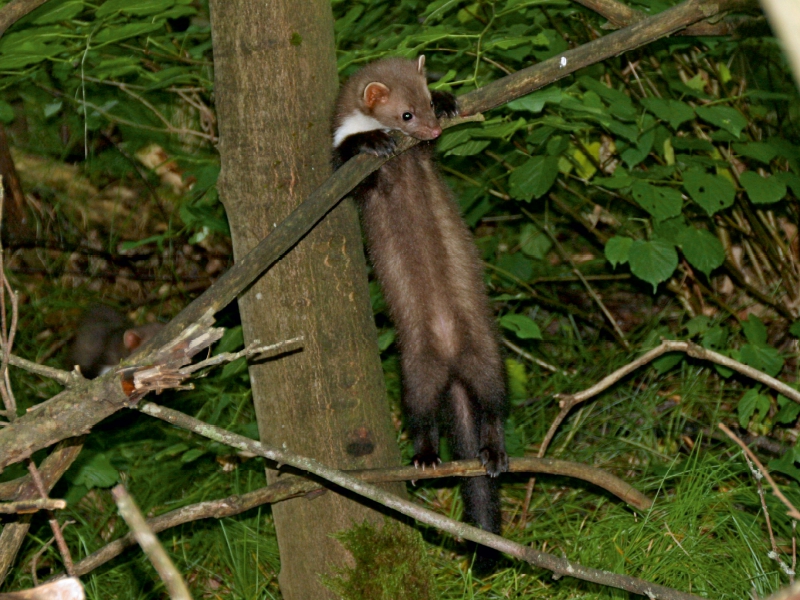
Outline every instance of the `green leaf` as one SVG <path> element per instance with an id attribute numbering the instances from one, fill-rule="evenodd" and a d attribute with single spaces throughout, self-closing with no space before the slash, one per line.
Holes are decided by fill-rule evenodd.
<path id="1" fill-rule="evenodd" d="M 534 198 L 539 198 L 547 192 L 555 181 L 558 175 L 558 158 L 553 156 L 534 156 L 514 171 L 509 178 L 509 192 L 515 198 L 529 202 Z"/>
<path id="2" fill-rule="evenodd" d="M 740 182 L 745 189 L 751 201 L 755 204 L 771 204 L 779 201 L 786 195 L 787 191 L 786 185 L 779 178 L 773 177 L 766 178 L 762 177 L 757 173 L 752 171 L 746 171 L 740 175 Z"/>
<path id="3" fill-rule="evenodd" d="M 472 140 L 468 142 L 455 147 L 445 152 L 445 155 L 464 156 L 469 156 L 478 154 L 484 150 L 490 143 L 489 141 L 481 140 Z"/>
<path id="4" fill-rule="evenodd" d="M 380 333 L 378 337 L 378 345 L 381 352 L 385 351 L 394 341 L 396 336 L 395 329 L 391 328 Z"/>
<path id="5" fill-rule="evenodd" d="M 129 15 L 142 16 L 152 15 L 164 12 L 175 4 L 175 0 L 108 0 L 97 9 L 96 14 L 97 18 L 102 18 L 118 12 L 122 12 Z"/>
<path id="6" fill-rule="evenodd" d="M 116 484 L 119 480 L 119 473 L 113 466 L 107 456 L 102 453 L 92 455 L 87 461 L 81 463 L 77 472 L 70 480 L 77 485 L 84 485 L 90 489 L 97 487 L 100 488 L 107 488 Z"/>
<path id="7" fill-rule="evenodd" d="M 634 241 L 632 238 L 621 236 L 615 236 L 608 240 L 605 247 L 604 252 L 606 259 L 611 263 L 612 267 L 616 267 L 619 264 L 624 264 L 628 262 L 630 249 Z"/>
<path id="8" fill-rule="evenodd" d="M 657 98 L 645 98 L 641 102 L 645 108 L 652 112 L 660 120 L 668 122 L 673 129 L 676 129 L 683 123 L 694 119 L 695 113 L 691 106 L 683 102 L 669 99 L 666 100 Z"/>
<path id="9" fill-rule="evenodd" d="M 164 28 L 164 22 L 155 22 L 153 23 L 132 23 L 116 27 L 109 27 L 100 31 L 92 40 L 98 44 L 106 44 L 141 35 L 160 29 Z"/>
<path id="10" fill-rule="evenodd" d="M 683 353 L 674 352 L 672 353 L 668 353 L 654 360 L 652 364 L 658 374 L 663 374 L 670 370 L 680 363 L 684 358 Z"/>
<path id="11" fill-rule="evenodd" d="M 521 339 L 533 339 L 542 340 L 541 332 L 537 324 L 531 318 L 524 315 L 510 314 L 501 317 L 499 321 L 501 326 L 514 332 L 517 337 Z"/>
<path id="12" fill-rule="evenodd" d="M 751 313 L 746 321 L 742 321 L 742 329 L 748 342 L 752 344 L 763 345 L 767 345 L 767 329 L 763 322 L 755 315 Z"/>
<path id="13" fill-rule="evenodd" d="M 246 357 L 240 357 L 235 360 L 225 364 L 219 377 L 224 380 L 235 376 L 246 371 L 248 367 Z"/>
<path id="14" fill-rule="evenodd" d="M 733 148 L 739 155 L 755 159 L 768 165 L 779 152 L 774 146 L 767 142 L 749 142 L 747 143 L 734 143 Z"/>
<path id="15" fill-rule="evenodd" d="M 668 242 L 674 245 L 678 245 L 680 237 L 688 227 L 683 216 L 683 215 L 664 220 L 653 224 L 653 239 L 660 239 Z"/>
<path id="16" fill-rule="evenodd" d="M 702 346 L 707 349 L 720 353 L 723 353 L 727 350 L 729 333 L 727 328 L 723 326 L 717 325 L 708 330 L 702 337 Z"/>
<path id="17" fill-rule="evenodd" d="M 521 249 L 526 255 L 539 260 L 544 260 L 552 246 L 552 242 L 548 235 L 532 224 L 527 224 L 523 226 L 520 236 L 520 245 Z"/>
<path id="18" fill-rule="evenodd" d="M 752 388 L 743 395 L 738 404 L 737 409 L 739 419 L 739 423 L 742 428 L 746 428 L 757 407 L 760 403 L 760 399 L 761 395 L 757 388 Z"/>
<path id="19" fill-rule="evenodd" d="M 0 99 L 0 121 L 7 124 L 14 120 L 15 115 L 13 108 L 9 103 L 4 100 Z"/>
<path id="20" fill-rule="evenodd" d="M 637 277 L 651 284 L 655 293 L 658 283 L 665 281 L 671 276 L 678 264 L 678 255 L 673 245 L 660 240 L 644 241 L 636 239 L 631 246 L 629 254 L 629 262 L 632 273 Z"/>
<path id="21" fill-rule="evenodd" d="M 516 400 L 518 401 L 527 399 L 527 394 L 528 376 L 524 365 L 512 358 L 505 359 L 506 370 L 508 381 L 508 386 L 509 396 L 512 401 Z"/>
<path id="22" fill-rule="evenodd" d="M 792 335 L 796 337 L 800 337 L 800 321 L 796 321 L 790 326 L 789 331 Z"/>
<path id="23" fill-rule="evenodd" d="M 780 394 L 777 396 L 777 402 L 780 409 L 774 418 L 775 422 L 782 424 L 791 424 L 795 422 L 800 414 L 800 404 L 791 400 Z"/>
<path id="24" fill-rule="evenodd" d="M 701 106 L 696 109 L 696 113 L 701 119 L 730 133 L 738 138 L 742 130 L 747 127 L 747 121 L 743 115 L 737 110 L 731 107 L 719 106 Z"/>
<path id="25" fill-rule="evenodd" d="M 632 194 L 636 202 L 645 210 L 652 215 L 655 220 L 659 221 L 680 215 L 682 207 L 682 198 L 679 191 L 668 187 L 658 187 L 650 184 L 644 181 L 639 180 L 634 183 L 632 187 Z"/>
<path id="26" fill-rule="evenodd" d="M 60 2 L 51 0 L 41 9 L 36 11 L 35 16 L 32 23 L 39 25 L 59 22 L 71 20 L 84 9 L 84 0 L 68 0 Z"/>
<path id="27" fill-rule="evenodd" d="M 798 458 L 796 449 L 791 449 L 782 455 L 780 458 L 771 460 L 768 464 L 768 469 L 773 472 L 776 471 L 788 475 L 796 480 L 800 483 L 800 470 L 795 466 Z"/>
<path id="28" fill-rule="evenodd" d="M 708 276 L 712 270 L 722 265 L 725 259 L 725 254 L 723 246 L 717 238 L 707 230 L 687 226 L 678 237 L 678 242 L 686 258 L 690 264 Z"/>
<path id="29" fill-rule="evenodd" d="M 732 206 L 735 199 L 736 190 L 732 183 L 726 178 L 720 175 L 712 175 L 697 169 L 692 169 L 684 173 L 683 184 L 692 199 L 706 211 L 709 216 L 718 211 Z"/>
<path id="30" fill-rule="evenodd" d="M 186 464 L 198 459 L 206 453 L 205 450 L 198 448 L 194 448 L 183 454 L 180 459 L 180 462 Z"/>
<path id="31" fill-rule="evenodd" d="M 766 345 L 746 344 L 740 349 L 740 361 L 752 367 L 764 372 L 773 377 L 777 375 L 782 369 L 784 362 L 777 349 Z"/>
<path id="32" fill-rule="evenodd" d="M 704 315 L 698 315 L 690 320 L 686 325 L 688 338 L 692 338 L 709 330 L 711 322 L 710 318 Z"/>
<path id="33" fill-rule="evenodd" d="M 214 348 L 213 354 L 216 355 L 228 352 L 238 351 L 239 349 L 243 348 L 244 343 L 242 325 L 238 325 L 227 329 L 226 330 L 222 337 Z"/>
<path id="34" fill-rule="evenodd" d="M 612 177 L 595 177 L 591 182 L 595 184 L 610 189 L 621 189 L 629 187 L 634 183 L 634 180 L 629 176 L 625 170 L 621 168 L 617 168 Z"/>

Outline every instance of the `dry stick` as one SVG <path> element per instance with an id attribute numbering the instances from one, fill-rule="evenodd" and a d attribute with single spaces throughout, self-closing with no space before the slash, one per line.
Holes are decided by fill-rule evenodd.
<path id="1" fill-rule="evenodd" d="M 615 0 L 575 0 L 580 4 L 604 17 L 615 27 L 624 27 L 645 18 L 645 14 L 640 11 L 631 8 Z M 756 20 L 748 18 L 737 17 L 735 18 L 727 18 L 723 21 L 718 23 L 699 23 L 682 30 L 680 35 L 691 36 L 717 36 L 733 34 L 741 27 Z M 744 8 L 747 3 L 742 1 L 740 8 Z"/>
<path id="2" fill-rule="evenodd" d="M 556 373 L 560 373 L 566 376 L 570 376 L 567 372 L 559 369 L 559 368 L 540 359 L 527 352 L 506 338 L 504 336 L 501 340 L 505 346 L 520 356 L 546 370 Z"/>
<path id="3" fill-rule="evenodd" d="M 223 499 L 198 503 L 177 509 L 147 520 L 148 526 L 156 533 L 187 523 L 208 518 L 219 519 L 234 516 L 256 507 L 315 493 L 326 488 L 320 483 L 301 476 L 283 475 L 277 482 L 241 495 L 234 495 Z M 622 480 L 600 469 L 572 462 L 553 459 L 523 458 L 512 458 L 509 462 L 509 472 L 536 472 L 577 478 L 601 487 L 640 511 L 647 511 L 652 505 L 652 500 Z M 347 471 L 348 474 L 370 483 L 379 483 L 440 478 L 454 476 L 485 476 L 485 468 L 476 460 L 443 463 L 435 469 L 420 470 L 413 467 L 400 467 L 354 471 Z M 118 556 L 135 542 L 133 535 L 129 533 L 99 549 L 74 565 L 75 574 L 79 576 L 86 574 Z"/>
<path id="4" fill-rule="evenodd" d="M 769 473 L 752 451 L 726 426 L 722 422 L 717 425 L 728 437 L 741 447 L 745 453 L 755 464 L 760 472 L 770 485 L 774 493 L 788 509 L 787 515 L 795 519 L 800 519 L 800 513 L 788 499 L 784 495 L 780 490 L 776 483 Z"/>
<path id="5" fill-rule="evenodd" d="M 208 310 L 218 311 L 227 305 L 260 275 L 268 269 L 301 239 L 349 192 L 368 175 L 379 168 L 387 159 L 360 154 L 346 163 L 250 252 L 219 278 L 215 284 L 191 303 L 154 338 L 129 360 L 128 364 L 141 363 L 155 355 L 156 349 L 202 318 Z M 464 114 L 478 113 L 500 105 L 540 88 L 579 69 L 653 41 L 735 5 L 736 0 L 709 2 L 702 0 L 687 0 L 681 4 L 626 28 L 501 79 L 458 98 Z M 67 391 L 39 405 L 30 413 L 18 419 L 13 428 L 0 429 L 0 468 L 26 458 L 35 451 L 53 444 L 65 438 L 91 429 L 96 423 L 125 406 L 126 399 L 118 384 L 109 374 L 95 380 L 79 393 Z M 400 150 L 409 148 L 418 142 L 404 138 Z M 90 394 L 101 402 L 81 401 Z M 464 119 L 455 119 L 442 125 L 461 123 Z M 47 418 L 48 424 L 42 424 L 42 418 Z"/>
<path id="6" fill-rule="evenodd" d="M 0 514 L 25 514 L 37 512 L 41 510 L 54 510 L 65 509 L 67 506 L 67 502 L 61 499 L 41 498 L 32 500 L 5 502 L 0 504 Z"/>
<path id="7" fill-rule="evenodd" d="M 56 515 L 51 512 L 49 516 L 49 522 L 66 570 L 70 576 L 74 576 L 73 563 L 70 551 L 64 538 L 62 529 L 59 524 Z M 42 499 L 47 499 L 48 493 L 40 474 L 33 460 L 29 460 L 28 468 L 35 486 Z"/>
<path id="8" fill-rule="evenodd" d="M 697 596 L 654 584 L 640 579 L 591 568 L 525 546 L 475 527 L 448 518 L 396 496 L 344 472 L 328 467 L 313 459 L 299 456 L 288 451 L 266 445 L 206 423 L 174 410 L 145 401 L 139 408 L 144 413 L 223 444 L 267 458 L 280 464 L 286 464 L 318 476 L 334 484 L 452 535 L 480 543 L 562 576 L 568 576 L 645 595 L 651 598 L 691 600 L 699 600 Z"/>
<path id="9" fill-rule="evenodd" d="M 0 600 L 85 600 L 85 595 L 83 587 L 79 580 L 74 578 L 70 578 L 29 589 L 15 592 L 5 593 L 0 593 Z"/>
<path id="10" fill-rule="evenodd" d="M 41 463 L 39 470 L 47 491 L 51 490 L 67 469 L 77 457 L 82 447 L 83 436 L 60 442 L 51 454 Z M 5 577 L 8 570 L 13 563 L 30 526 L 30 515 L 20 516 L 17 522 L 8 522 L 4 525 L 0 538 L 0 583 Z M 16 499 L 19 501 L 39 498 L 40 494 L 30 476 L 27 481 L 23 481 L 19 487 Z"/>
<path id="11" fill-rule="evenodd" d="M 191 600 L 191 596 L 183 578 L 149 527 L 133 499 L 122 485 L 117 485 L 111 491 L 121 515 L 132 531 L 137 541 L 155 568 L 166 587 L 171 600 Z"/>
<path id="12" fill-rule="evenodd" d="M 705 360 L 727 367 L 764 384 L 800 404 L 800 392 L 762 372 L 739 362 L 690 342 L 664 340 L 660 345 L 600 380 L 599 382 L 583 391 L 575 394 L 556 394 L 561 409 L 553 421 L 540 447 L 538 455 L 543 456 L 561 424 L 571 410 L 577 405 L 597 395 L 640 367 L 669 352 L 682 352 L 694 358 Z M 523 507 L 523 513 L 527 512 L 532 496 L 532 486 L 529 481 L 530 493 L 526 493 L 526 497 Z"/>
<path id="13" fill-rule="evenodd" d="M 521 211 L 540 229 L 545 232 L 553 243 L 558 253 L 562 259 L 570 264 L 572 272 L 577 276 L 612 327 L 618 342 L 622 345 L 625 350 L 630 351 L 631 347 L 629 343 L 614 317 L 605 305 L 600 297 L 594 289 L 584 277 L 572 259 L 564 249 L 556 237 L 546 226 L 542 226 L 534 216 L 534 215 L 522 207 Z"/>

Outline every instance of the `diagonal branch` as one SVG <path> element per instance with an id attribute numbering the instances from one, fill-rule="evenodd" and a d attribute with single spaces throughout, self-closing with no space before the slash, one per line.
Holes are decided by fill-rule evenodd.
<path id="1" fill-rule="evenodd" d="M 209 289 L 191 303 L 125 364 L 148 364 L 158 359 L 157 349 L 199 322 L 210 312 L 218 312 L 232 301 L 259 276 L 276 262 L 313 228 L 333 207 L 363 179 L 382 165 L 386 159 L 360 154 L 346 163 L 249 253 L 244 256 Z M 736 5 L 737 0 L 687 0 L 681 4 L 596 40 L 503 78 L 459 98 L 464 115 L 480 113 L 536 90 L 581 68 L 646 44 Z M 129 403 L 119 381 L 109 374 L 73 390 L 68 390 L 41 404 L 10 426 L 0 430 L 0 468 L 25 458 L 35 451 L 90 429 L 98 422 Z M 415 140 L 405 138 L 400 145 L 402 151 L 416 144 Z M 451 126 L 465 120 L 456 119 L 442 126 Z"/>
<path id="2" fill-rule="evenodd" d="M 142 412 L 198 434 L 204 437 L 265 458 L 309 472 L 336 485 L 452 535 L 480 543 L 562 576 L 568 576 L 664 600 L 701 600 L 698 596 L 682 592 L 636 578 L 588 567 L 523 545 L 475 527 L 451 519 L 394 495 L 344 472 L 328 467 L 314 459 L 308 458 L 237 435 L 174 410 L 148 402 L 138 406 Z"/>
<path id="3" fill-rule="evenodd" d="M 275 483 L 244 494 L 231 496 L 219 500 L 202 502 L 177 509 L 147 520 L 148 526 L 156 533 L 187 523 L 208 518 L 220 519 L 237 515 L 256 507 L 304 496 L 310 499 L 326 489 L 322 483 L 302 476 L 284 475 Z M 602 470 L 577 463 L 553 459 L 525 458 L 511 458 L 509 472 L 535 472 L 573 477 L 588 481 L 605 489 L 642 512 L 650 509 L 652 501 L 625 482 Z M 477 460 L 446 463 L 423 472 L 413 467 L 401 467 L 355 471 L 348 471 L 349 474 L 369 483 L 377 483 L 442 478 L 452 476 L 485 476 L 485 469 Z M 128 533 L 94 552 L 74 565 L 74 573 L 79 576 L 87 574 L 118 556 L 126 549 L 136 544 L 132 533 Z"/>

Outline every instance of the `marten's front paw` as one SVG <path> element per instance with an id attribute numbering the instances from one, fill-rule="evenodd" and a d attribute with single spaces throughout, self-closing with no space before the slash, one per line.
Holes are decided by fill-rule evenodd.
<path id="1" fill-rule="evenodd" d="M 385 157 L 392 155 L 395 152 L 397 145 L 393 137 L 386 132 L 378 130 L 374 130 L 359 135 L 360 151 L 378 156 Z"/>
<path id="2" fill-rule="evenodd" d="M 490 477 L 495 477 L 504 472 L 507 472 L 509 468 L 508 459 L 508 455 L 504 449 L 497 450 L 493 448 L 485 447 L 479 451 L 478 457 Z"/>
<path id="3" fill-rule="evenodd" d="M 434 110 L 437 118 L 447 117 L 451 118 L 457 116 L 459 111 L 455 96 L 451 92 L 437 91 L 432 91 L 431 94 Z"/>
<path id="4" fill-rule="evenodd" d="M 417 453 L 412 459 L 412 462 L 415 467 L 423 470 L 427 467 L 435 469 L 442 462 L 437 453 L 431 452 Z"/>

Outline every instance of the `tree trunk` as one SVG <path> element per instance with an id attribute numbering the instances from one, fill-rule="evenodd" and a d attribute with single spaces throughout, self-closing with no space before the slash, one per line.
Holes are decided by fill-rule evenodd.
<path id="1" fill-rule="evenodd" d="M 343 469 L 399 465 L 399 456 L 386 402 L 366 279 L 365 263 L 356 211 L 351 201 L 344 202 L 238 300 L 246 341 L 260 339 L 264 344 L 304 334 L 303 350 L 249 367 L 261 439 Z M 337 89 L 332 17 L 329 0 L 211 1 L 215 70 L 215 92 L 220 131 L 221 174 L 218 187 L 228 215 L 237 259 L 247 252 L 330 174 L 330 146 L 329 121 Z M 282 562 L 280 584 L 284 599 L 334 598 L 320 583 L 319 574 L 347 560 L 346 551 L 329 535 L 366 519 L 376 520 L 377 513 L 335 492 L 312 499 L 303 498 L 281 503 L 273 508 Z M 388 486 L 402 495 L 403 485 Z M 275 481 L 278 472 L 270 471 L 267 479 Z"/>

